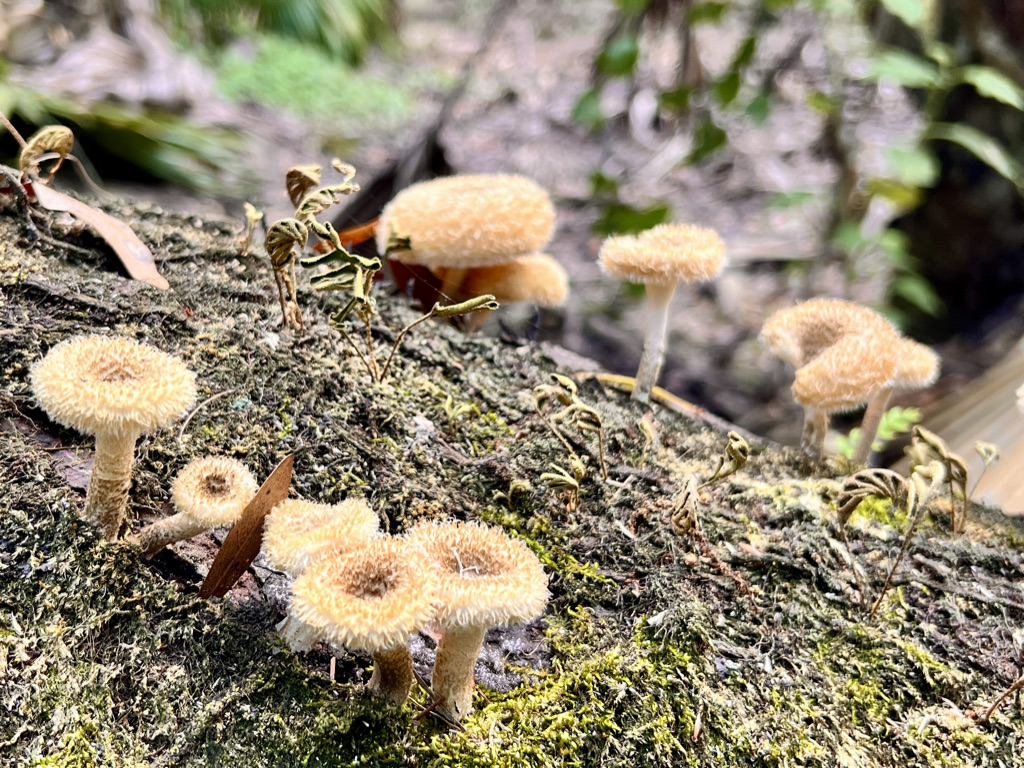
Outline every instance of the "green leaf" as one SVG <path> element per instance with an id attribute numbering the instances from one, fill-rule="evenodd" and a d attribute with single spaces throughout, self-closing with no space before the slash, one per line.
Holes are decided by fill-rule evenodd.
<path id="1" fill-rule="evenodd" d="M 787 192 L 778 192 L 772 195 L 767 204 L 769 208 L 778 209 L 786 209 L 799 207 L 815 198 L 815 193 L 811 191 L 801 190 L 795 190 Z"/>
<path id="2" fill-rule="evenodd" d="M 830 114 L 837 106 L 837 102 L 830 96 L 819 90 L 816 90 L 808 96 L 806 100 L 807 105 L 813 110 L 819 114 L 824 115 Z"/>
<path id="3" fill-rule="evenodd" d="M 945 306 L 932 285 L 922 276 L 915 274 L 901 274 L 894 278 L 890 287 L 893 296 L 903 299 L 916 308 L 934 317 L 941 317 L 945 311 Z"/>
<path id="4" fill-rule="evenodd" d="M 889 201 L 902 211 L 910 210 L 920 205 L 923 195 L 919 186 L 905 183 L 897 179 L 881 178 L 871 178 L 865 183 L 866 191 L 872 196 L 881 197 Z"/>
<path id="5" fill-rule="evenodd" d="M 728 73 L 718 80 L 713 83 L 711 88 L 713 96 L 720 106 L 725 107 L 732 103 L 738 95 L 741 84 L 741 79 L 738 72 L 734 71 Z"/>
<path id="6" fill-rule="evenodd" d="M 757 37 L 754 35 L 750 35 L 742 43 L 734 55 L 730 68 L 732 70 L 739 70 L 748 66 L 751 62 L 755 53 L 757 44 Z"/>
<path id="7" fill-rule="evenodd" d="M 698 4 L 692 7 L 687 15 L 687 23 L 694 24 L 709 23 L 716 24 L 720 22 L 723 16 L 728 9 L 728 3 L 724 2 L 711 1 Z"/>
<path id="8" fill-rule="evenodd" d="M 1024 195 L 1024 169 L 1001 143 L 990 136 L 970 126 L 958 123 L 934 123 L 924 131 L 924 138 L 942 140 L 958 144 L 974 154 L 980 159 L 1017 186 L 1019 194 Z"/>
<path id="9" fill-rule="evenodd" d="M 659 202 L 645 208 L 638 208 L 622 203 L 615 203 L 606 207 L 602 215 L 594 224 L 592 228 L 598 234 L 604 235 L 637 233 L 667 221 L 671 218 L 671 210 L 667 204 Z"/>
<path id="10" fill-rule="evenodd" d="M 1013 80 L 991 67 L 974 65 L 964 66 L 960 71 L 960 75 L 963 82 L 973 85 L 979 94 L 1020 110 L 1024 110 L 1024 91 Z"/>
<path id="11" fill-rule="evenodd" d="M 609 41 L 599 55 L 597 59 L 597 67 L 600 72 L 610 77 L 626 76 L 632 73 L 639 56 L 639 46 L 637 38 L 631 34 L 621 34 Z"/>
<path id="12" fill-rule="evenodd" d="M 904 51 L 892 50 L 880 54 L 872 60 L 868 76 L 874 79 L 889 79 L 907 88 L 919 88 L 935 86 L 939 79 L 939 71 L 932 62 Z"/>
<path id="13" fill-rule="evenodd" d="M 744 111 L 745 115 L 756 125 L 763 125 L 767 120 L 770 110 L 770 103 L 766 93 L 762 92 L 756 95 L 748 104 Z"/>
<path id="14" fill-rule="evenodd" d="M 591 186 L 591 192 L 592 196 L 597 197 L 617 196 L 619 187 L 619 183 L 617 179 L 608 176 L 600 171 L 595 171 L 589 178 Z"/>
<path id="15" fill-rule="evenodd" d="M 699 162 L 726 144 L 728 138 L 726 132 L 709 118 L 696 129 L 693 148 L 685 162 L 690 165 Z"/>
<path id="16" fill-rule="evenodd" d="M 693 91 L 692 87 L 686 86 L 681 86 L 679 88 L 663 91 L 658 95 L 659 104 L 665 109 L 677 113 L 684 113 L 688 108 L 691 95 Z"/>
<path id="17" fill-rule="evenodd" d="M 616 3 L 627 18 L 632 18 L 637 16 L 645 10 L 646 10 L 650 3 L 650 0 L 616 0 Z"/>
<path id="18" fill-rule="evenodd" d="M 866 245 L 868 241 L 861 232 L 858 223 L 846 221 L 839 224 L 834 233 L 832 239 L 833 244 L 845 253 L 850 254 Z"/>
<path id="19" fill-rule="evenodd" d="M 885 9 L 898 18 L 913 29 L 919 30 L 926 19 L 926 9 L 923 0 L 880 0 Z"/>
<path id="20" fill-rule="evenodd" d="M 898 179 L 905 184 L 921 187 L 931 187 L 936 183 L 940 170 L 939 162 L 932 153 L 921 147 L 890 147 L 885 150 L 885 155 L 889 165 Z"/>
<path id="21" fill-rule="evenodd" d="M 579 97 L 572 111 L 572 117 L 574 121 L 584 126 L 592 132 L 597 132 L 602 128 L 605 122 L 605 117 L 602 110 L 599 91 L 595 89 L 588 89 Z"/>

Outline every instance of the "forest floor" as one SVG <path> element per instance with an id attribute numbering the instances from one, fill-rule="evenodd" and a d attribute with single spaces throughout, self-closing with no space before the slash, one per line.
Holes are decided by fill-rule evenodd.
<path id="1" fill-rule="evenodd" d="M 19 218 L 0 216 L 0 763 L 25 768 L 48 766 L 399 766 L 1015 766 L 1024 754 L 1024 711 L 1010 698 L 986 725 L 978 717 L 1021 674 L 1024 609 L 1024 521 L 972 503 L 966 534 L 952 535 L 944 497 L 933 503 L 875 619 L 867 614 L 900 547 L 907 520 L 883 501 L 865 502 L 849 521 L 849 551 L 837 527 L 835 501 L 848 467 L 751 439 L 751 458 L 737 473 L 701 489 L 696 510 L 708 546 L 673 531 L 671 518 L 689 478 L 709 479 L 728 442 L 724 432 L 659 406 L 644 408 L 591 377 L 579 379 L 580 398 L 601 414 L 610 479 L 601 481 L 595 436 L 565 427 L 565 437 L 588 464 L 575 509 L 540 476 L 569 457 L 535 410 L 532 390 L 556 371 L 571 377 L 596 365 L 556 346 L 516 338 L 470 338 L 438 322 L 420 325 L 407 337 L 386 380 L 375 385 L 358 357 L 325 322 L 339 300 L 299 284 L 306 332 L 284 331 L 265 256 L 238 256 L 236 225 L 125 202 L 104 206 L 136 229 L 174 289 L 165 293 L 126 278 L 98 239 L 58 220 L 53 232 L 81 249 L 28 240 Z M 321 645 L 308 654 L 291 654 L 275 632 L 288 584 L 258 561 L 224 600 L 200 600 L 196 590 L 223 535 L 215 532 L 172 547 L 149 562 L 125 544 L 104 543 L 77 517 L 91 461 L 92 440 L 53 424 L 31 398 L 28 371 L 55 343 L 83 331 L 142 339 L 184 359 L 199 378 L 199 399 L 188 421 L 140 441 L 128 513 L 133 530 L 164 514 L 171 479 L 189 460 L 208 454 L 235 455 L 263 479 L 288 453 L 296 456 L 292 495 L 328 503 L 364 495 L 393 535 L 424 519 L 480 520 L 526 541 L 546 567 L 552 597 L 543 617 L 525 626 L 490 631 L 477 671 L 476 710 L 456 732 L 416 707 L 383 705 L 363 692 L 369 660 Z M 371 330 L 378 353 L 391 346 L 398 329 L 417 316 L 402 299 L 377 289 L 380 313 Z M 428 682 L 436 636 L 424 632 L 411 643 L 418 667 Z"/>

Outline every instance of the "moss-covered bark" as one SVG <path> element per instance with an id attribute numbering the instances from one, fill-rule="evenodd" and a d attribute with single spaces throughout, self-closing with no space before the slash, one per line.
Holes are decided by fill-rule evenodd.
<path id="1" fill-rule="evenodd" d="M 721 562 L 752 588 L 745 597 L 734 579 L 670 531 L 671 501 L 693 472 L 708 477 L 726 436 L 655 406 L 656 444 L 649 445 L 639 421 L 647 409 L 591 380 L 580 383 L 580 397 L 604 416 L 612 483 L 600 483 L 593 437 L 565 432 L 590 467 L 574 512 L 539 480 L 552 462 L 568 467 L 564 449 L 534 412 L 531 390 L 557 368 L 551 350 L 460 335 L 442 324 L 421 325 L 408 337 L 385 383 L 371 384 L 360 361 L 323 322 L 333 300 L 300 289 L 309 330 L 296 338 L 282 331 L 271 278 L 260 258 L 236 259 L 232 232 L 224 226 L 124 207 L 176 290 L 164 294 L 122 277 L 87 234 L 74 241 L 97 252 L 96 261 L 20 242 L 17 221 L 0 217 L 0 738 L 0 764 L 18 766 L 328 766 L 356 764 L 442 766 L 995 766 L 1020 764 L 1024 716 L 1010 704 L 984 728 L 970 719 L 1017 676 L 1014 634 L 1024 618 L 1024 525 L 974 506 L 967 536 L 953 538 L 940 508 L 918 536 L 878 619 L 869 623 L 866 612 L 899 545 L 902 523 L 882 504 L 866 504 L 852 519 L 851 544 L 872 597 L 861 596 L 835 528 L 836 465 L 808 463 L 793 452 L 756 445 L 742 471 L 701 492 L 700 521 Z M 146 563 L 128 546 L 99 542 L 96 530 L 79 519 L 81 462 L 92 451 L 90 439 L 50 424 L 28 394 L 27 368 L 57 341 L 83 331 L 113 332 L 145 340 L 182 356 L 199 376 L 199 406 L 186 425 L 142 440 L 128 509 L 137 519 L 158 516 L 174 474 L 191 459 L 211 453 L 237 456 L 262 477 L 287 453 L 297 453 L 293 493 L 328 503 L 363 493 L 396 533 L 420 519 L 452 516 L 498 524 L 536 550 L 550 574 L 552 601 L 543 619 L 526 628 L 491 631 L 477 673 L 476 710 L 460 733 L 363 692 L 369 659 L 342 654 L 332 683 L 323 649 L 296 656 L 275 636 L 277 575 L 256 566 L 224 601 L 199 601 L 195 589 L 213 554 L 209 534 Z M 401 299 L 378 295 L 383 315 L 373 334 L 381 348 L 414 316 Z M 421 671 L 429 670 L 432 642 L 419 640 L 412 649 Z"/>

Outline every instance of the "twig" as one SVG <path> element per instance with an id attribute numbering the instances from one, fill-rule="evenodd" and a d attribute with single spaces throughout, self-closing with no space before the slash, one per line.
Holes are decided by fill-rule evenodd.
<path id="1" fill-rule="evenodd" d="M 431 318 L 435 315 L 438 306 L 435 304 L 429 312 L 401 329 L 397 335 L 391 350 L 383 368 L 380 373 L 379 380 L 383 380 L 388 371 L 393 358 L 406 334 L 415 327 L 420 324 Z"/>
<path id="2" fill-rule="evenodd" d="M 363 354 L 361 350 L 357 347 L 352 338 L 340 323 L 335 326 L 341 333 L 351 348 L 353 349 L 364 364 L 371 378 L 376 381 L 374 374 L 374 371 L 369 362 Z"/>
<path id="3" fill-rule="evenodd" d="M 988 723 L 1000 705 L 1011 695 L 1024 688 L 1024 674 L 1022 674 L 1007 690 L 1003 692 L 989 708 L 979 722 L 984 723 Z"/>
<path id="4" fill-rule="evenodd" d="M 213 401 L 236 390 L 232 388 L 213 395 L 208 398 L 193 409 L 186 418 L 179 431 L 178 441 L 183 442 L 184 434 L 189 424 L 196 413 Z"/>

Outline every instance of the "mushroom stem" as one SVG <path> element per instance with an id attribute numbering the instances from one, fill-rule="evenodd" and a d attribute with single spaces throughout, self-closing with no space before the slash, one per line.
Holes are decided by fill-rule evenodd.
<path id="1" fill-rule="evenodd" d="M 656 385 L 663 362 L 666 344 L 668 312 L 669 306 L 676 287 L 674 283 L 653 283 L 646 284 L 648 315 L 645 342 L 631 398 L 643 403 L 648 403 L 651 389 Z"/>
<path id="2" fill-rule="evenodd" d="M 859 439 L 852 457 L 853 463 L 865 463 L 871 452 L 871 447 L 873 443 L 893 390 L 893 387 L 886 387 L 873 396 L 869 401 L 862 420 Z"/>
<path id="3" fill-rule="evenodd" d="M 308 652 L 316 642 L 321 639 L 321 633 L 313 626 L 295 618 L 292 614 L 287 616 L 275 626 L 277 630 L 285 640 L 292 652 Z"/>
<path id="4" fill-rule="evenodd" d="M 471 626 L 461 627 L 451 626 L 446 628 L 438 644 L 431 685 L 436 709 L 456 722 L 472 712 L 472 703 L 475 663 L 481 649 L 486 630 L 485 626 Z"/>
<path id="5" fill-rule="evenodd" d="M 151 557 L 168 545 L 198 535 L 209 528 L 205 525 L 197 522 L 191 517 L 180 512 L 149 525 L 136 535 L 130 538 L 130 543 L 143 549 L 145 557 Z"/>
<path id="6" fill-rule="evenodd" d="M 827 412 L 805 406 L 805 417 L 801 444 L 801 448 L 808 454 L 815 457 L 819 457 L 823 454 L 825 438 L 828 430 L 829 417 Z"/>
<path id="7" fill-rule="evenodd" d="M 406 645 L 402 645 L 396 648 L 377 652 L 372 654 L 374 665 L 373 673 L 367 684 L 368 689 L 393 702 L 399 704 L 403 703 L 406 699 L 415 679 L 411 655 Z"/>
<path id="8" fill-rule="evenodd" d="M 469 271 L 468 268 L 443 267 L 435 270 L 435 274 L 440 282 L 442 294 L 451 302 L 457 302 L 462 300 L 461 287 Z"/>
<path id="9" fill-rule="evenodd" d="M 96 434 L 96 449 L 82 517 L 98 525 L 105 540 L 112 541 L 116 539 L 123 517 L 131 484 L 131 473 L 134 460 L 134 448 L 138 436 L 135 432 L 127 434 L 100 432 Z"/>

